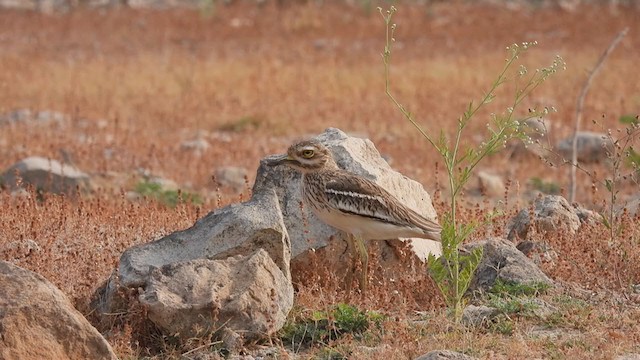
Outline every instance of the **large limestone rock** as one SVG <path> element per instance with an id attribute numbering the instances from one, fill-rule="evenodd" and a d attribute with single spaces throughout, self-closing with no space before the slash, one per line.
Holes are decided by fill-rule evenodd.
<path id="1" fill-rule="evenodd" d="M 97 330 L 76 310 L 62 292 L 40 275 L 16 266 L 4 261 L 0 261 L 0 358 L 5 360 L 40 359 L 117 359 L 110 346 Z"/>
<path id="2" fill-rule="evenodd" d="M 171 234 L 154 242 L 133 247 L 125 251 L 121 257 L 118 270 L 99 292 L 98 302 L 94 304 L 100 312 L 107 313 L 127 308 L 117 289 L 121 286 L 132 289 L 141 289 L 140 302 L 148 306 L 148 318 L 167 333 L 185 339 L 219 329 L 244 336 L 244 340 L 252 340 L 260 336 L 269 336 L 281 328 L 287 315 L 293 304 L 293 290 L 290 271 L 290 242 L 274 190 L 265 189 L 253 195 L 250 201 L 229 206 L 211 213 L 201 219 L 191 228 Z"/>
<path id="3" fill-rule="evenodd" d="M 13 189 L 19 188 L 21 184 L 28 184 L 32 185 L 36 188 L 41 189 L 47 192 L 72 194 L 79 190 L 87 190 L 90 186 L 90 176 L 71 165 L 64 164 L 52 159 L 34 156 L 21 160 L 6 170 L 0 177 L 0 181 L 3 185 Z"/>
<path id="4" fill-rule="evenodd" d="M 330 128 L 316 138 L 330 149 L 339 167 L 367 178 L 379 184 L 408 206 L 427 217 L 437 218 L 430 196 L 419 183 L 393 170 L 381 156 L 370 140 L 348 136 L 339 129 Z M 264 188 L 274 188 L 279 197 L 286 227 L 290 235 L 292 246 L 292 256 L 295 258 L 311 249 L 317 249 L 332 245 L 344 246 L 346 242 L 345 234 L 321 222 L 310 210 L 303 207 L 300 189 L 301 173 L 286 166 L 269 166 L 267 158 L 261 162 L 253 189 L 255 193 Z M 437 255 L 441 253 L 440 244 L 434 241 L 421 239 L 406 239 L 411 245 L 412 251 L 423 260 L 431 253 Z"/>
<path id="5" fill-rule="evenodd" d="M 149 317 L 153 322 L 171 334 L 179 334 L 184 338 L 196 337 L 217 330 L 223 323 L 225 328 L 239 334 L 246 340 L 255 340 L 265 335 L 273 334 L 284 325 L 288 311 L 293 305 L 293 297 L 291 281 L 278 267 L 264 249 L 258 249 L 248 256 L 238 255 L 219 260 L 201 259 L 168 265 L 153 270 L 143 292 L 140 296 L 140 301 L 147 306 Z"/>
<path id="6" fill-rule="evenodd" d="M 507 228 L 508 235 L 508 239 L 513 241 L 518 240 L 527 240 L 533 226 L 538 233 L 554 233 L 560 231 L 565 231 L 571 234 L 575 234 L 581 224 L 580 218 L 575 208 L 570 205 L 566 199 L 561 196 L 555 195 L 549 195 L 536 199 L 532 213 L 527 209 L 520 211 L 516 217 L 511 220 Z"/>
<path id="7" fill-rule="evenodd" d="M 231 256 L 251 254 L 255 249 L 261 248 L 265 250 L 286 277 L 290 279 L 290 243 L 288 233 L 284 223 L 278 200 L 274 192 L 266 190 L 256 194 L 247 202 L 228 206 L 210 213 L 195 223 L 191 228 L 173 233 L 158 240 L 130 248 L 124 252 L 120 259 L 118 271 L 120 285 L 133 288 L 145 285 L 149 279 L 152 270 L 167 265 L 201 259 L 225 259 Z"/>
<path id="8" fill-rule="evenodd" d="M 510 242 L 505 239 L 494 238 L 483 241 L 475 242 L 466 246 L 466 249 L 470 251 L 478 247 L 483 247 L 483 256 L 469 288 L 470 291 L 479 290 L 487 290 L 491 288 L 498 279 L 504 282 L 509 282 L 526 284 L 541 283 L 553 285 L 553 281 L 549 278 L 527 257 Z"/>

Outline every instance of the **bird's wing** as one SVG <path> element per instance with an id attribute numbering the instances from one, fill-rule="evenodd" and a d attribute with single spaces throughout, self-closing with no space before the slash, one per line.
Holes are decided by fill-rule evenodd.
<path id="1" fill-rule="evenodd" d="M 325 182 L 325 194 L 327 199 L 331 206 L 345 213 L 373 218 L 385 222 L 398 225 L 402 224 L 389 212 L 389 200 L 393 198 L 388 192 L 376 184 L 366 179 L 344 172 Z"/>
<path id="2" fill-rule="evenodd" d="M 436 221 L 426 218 L 402 203 L 384 188 L 369 180 L 349 173 L 342 172 L 325 183 L 325 193 L 331 205 L 343 212 L 372 218 L 392 224 L 419 228 L 435 240 L 439 240 L 441 227 Z"/>

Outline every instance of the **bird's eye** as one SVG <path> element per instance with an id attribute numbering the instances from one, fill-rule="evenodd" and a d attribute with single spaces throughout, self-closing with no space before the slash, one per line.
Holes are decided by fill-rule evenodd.
<path id="1" fill-rule="evenodd" d="M 314 151 L 310 149 L 307 149 L 302 151 L 302 156 L 307 159 L 309 159 L 313 157 L 314 155 Z"/>

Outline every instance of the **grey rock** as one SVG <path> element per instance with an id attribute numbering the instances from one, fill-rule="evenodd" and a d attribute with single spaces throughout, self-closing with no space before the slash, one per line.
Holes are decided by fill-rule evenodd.
<path id="1" fill-rule="evenodd" d="M 504 195 L 506 187 L 504 182 L 500 176 L 491 173 L 486 171 L 477 171 L 477 186 L 481 193 L 490 197 L 498 197 Z"/>
<path id="2" fill-rule="evenodd" d="M 490 307 L 482 305 L 483 306 L 468 305 L 463 311 L 461 322 L 468 326 L 473 326 L 475 327 L 484 325 L 491 321 L 495 316 L 499 313 L 497 309 Z"/>
<path id="3" fill-rule="evenodd" d="M 196 9 L 203 5 L 199 0 L 129 0 L 126 2 L 129 7 L 137 9 L 159 9 L 182 8 L 187 8 Z"/>
<path id="4" fill-rule="evenodd" d="M 380 185 L 405 204 L 424 216 L 435 219 L 437 215 L 431 202 L 431 198 L 421 184 L 393 170 L 380 155 L 371 140 L 351 137 L 338 129 L 330 128 L 316 138 L 330 149 L 339 167 L 369 179 Z M 291 238 L 293 259 L 311 249 L 317 249 L 336 244 L 345 247 L 347 235 L 321 222 L 310 210 L 303 207 L 300 190 L 301 174 L 287 166 L 269 166 L 268 158 L 261 161 L 253 189 L 254 193 L 264 188 L 274 188 L 280 200 L 286 227 Z M 422 239 L 406 239 L 410 243 L 413 251 L 419 258 L 425 259 L 429 253 L 440 255 L 440 243 Z M 336 262 L 347 263 L 344 258 L 335 258 Z M 383 241 L 378 241 L 379 246 L 386 246 Z"/>
<path id="5" fill-rule="evenodd" d="M 20 259 L 28 257 L 34 253 L 38 253 L 42 250 L 39 244 L 35 241 L 31 239 L 20 239 L 18 240 L 10 241 L 0 248 L 0 254 L 2 254 L 2 257 L 6 259 L 11 259 L 16 262 Z"/>
<path id="6" fill-rule="evenodd" d="M 605 133 L 587 132 L 578 132 L 577 145 L 577 160 L 582 163 L 598 163 L 607 160 L 609 156 L 607 153 L 612 151 L 613 147 L 611 141 Z M 572 144 L 573 138 L 569 137 L 559 142 L 556 146 L 557 151 L 567 160 L 572 159 Z"/>
<path id="7" fill-rule="evenodd" d="M 198 139 L 185 141 L 181 143 L 180 147 L 183 150 L 193 151 L 195 153 L 200 154 L 205 151 L 209 149 L 210 145 L 209 142 L 204 139 L 200 138 Z"/>
<path id="8" fill-rule="evenodd" d="M 559 310 L 557 308 L 543 300 L 539 298 L 530 298 L 526 300 L 533 304 L 534 306 L 532 311 L 533 315 L 540 319 L 544 320 L 548 319 L 552 315 L 558 313 Z"/>
<path id="9" fill-rule="evenodd" d="M 415 360 L 473 360 L 477 358 L 466 355 L 465 354 L 449 350 L 433 350 L 416 358 Z"/>
<path id="10" fill-rule="evenodd" d="M 469 244 L 465 248 L 470 251 L 478 247 L 483 247 L 483 256 L 469 288 L 470 291 L 490 289 L 495 283 L 499 279 L 505 282 L 526 283 L 544 283 L 549 285 L 553 285 L 553 281 L 544 274 L 534 263 L 515 247 L 513 243 L 503 239 L 494 238 Z"/>
<path id="11" fill-rule="evenodd" d="M 242 191 L 247 187 L 245 179 L 248 175 L 248 171 L 246 168 L 233 166 L 225 166 L 217 168 L 214 172 L 215 179 L 218 184 L 223 187 L 230 188 L 237 192 Z"/>
<path id="12" fill-rule="evenodd" d="M 582 207 L 574 203 L 573 209 L 580 221 L 580 224 L 594 224 L 601 223 L 602 219 L 601 215 L 596 212 Z"/>
<path id="13" fill-rule="evenodd" d="M 580 226 L 580 219 L 575 210 L 563 197 L 556 195 L 549 195 L 536 199 L 532 215 L 528 209 L 522 210 L 516 217 L 512 219 L 507 227 L 507 238 L 513 241 L 517 239 L 526 240 L 533 226 L 538 233 L 553 233 L 561 231 L 566 231 L 571 234 L 575 234 Z"/>
<path id="14" fill-rule="evenodd" d="M 627 212 L 629 216 L 633 217 L 637 215 L 640 208 L 640 197 L 636 197 L 627 201 L 623 204 L 615 209 L 616 213 L 620 215 L 625 211 Z"/>
<path id="15" fill-rule="evenodd" d="M 0 125 L 4 125 L 21 123 L 42 124 L 50 124 L 63 125 L 67 123 L 70 118 L 66 115 L 59 112 L 47 110 L 41 111 L 33 111 L 29 109 L 17 109 L 0 116 Z M 58 0 L 48 2 L 52 4 Z M 41 4 L 46 2 L 40 1 Z"/>
<path id="16" fill-rule="evenodd" d="M 170 334 L 177 334 L 184 339 L 206 335 L 222 327 L 229 333 L 241 334 L 241 339 L 245 341 L 253 341 L 264 336 L 270 336 L 283 326 L 287 315 L 293 304 L 293 287 L 290 280 L 273 261 L 265 250 L 259 248 L 251 254 L 230 256 L 224 259 L 216 260 L 201 259 L 176 263 L 153 269 L 143 288 L 140 300 L 148 310 L 148 317 L 158 326 Z M 235 339 L 231 345 L 227 340 L 227 347 L 236 348 L 243 343 Z"/>
<path id="17" fill-rule="evenodd" d="M 629 353 L 631 354 L 626 354 L 615 357 L 614 360 L 640 360 L 640 354 L 636 353 Z"/>
<path id="18" fill-rule="evenodd" d="M 551 341 L 570 340 L 578 338 L 583 334 L 576 330 L 564 329 L 550 329 L 546 327 L 540 327 L 538 328 L 534 328 L 528 331 L 527 335 L 532 338 L 537 338 L 549 340 Z"/>
<path id="19" fill-rule="evenodd" d="M 201 259 L 222 259 L 239 254 L 248 254 L 257 248 L 265 249 L 284 274 L 289 277 L 290 246 L 289 237 L 279 207 L 279 203 L 273 192 L 261 192 L 245 203 L 231 205 L 213 212 L 198 220 L 192 228 L 173 233 L 158 240 L 127 249 L 120 258 L 119 267 L 119 281 L 122 286 L 131 287 L 141 286 L 147 282 L 152 268 L 158 268 L 175 263 Z"/>
<path id="20" fill-rule="evenodd" d="M 537 140 L 542 139 L 547 137 L 550 127 L 550 121 L 541 117 L 536 117 L 534 118 L 527 119 L 522 123 L 522 127 L 525 133 L 533 140 Z"/>
<path id="21" fill-rule="evenodd" d="M 13 190 L 18 189 L 20 184 L 31 184 L 36 188 L 41 189 L 47 192 L 72 194 L 76 193 L 78 189 L 85 191 L 90 189 L 90 176 L 73 166 L 67 164 L 63 164 L 55 160 L 39 157 L 29 157 L 18 162 L 6 170 L 1 176 L 3 184 Z"/>
<path id="22" fill-rule="evenodd" d="M 547 149 L 551 147 L 548 143 L 550 124 L 549 120 L 538 117 L 529 119 L 522 121 L 521 128 L 529 137 L 532 140 L 526 144 L 524 142 L 520 141 L 510 143 L 508 147 L 512 158 L 520 158 L 528 156 L 532 156 L 546 158 L 551 154 Z"/>
<path id="23" fill-rule="evenodd" d="M 241 334 L 240 339 L 248 340 L 255 339 L 259 334 L 266 336 L 280 329 L 293 303 L 293 290 L 290 271 L 290 242 L 274 190 L 264 189 L 247 202 L 228 206 L 211 213 L 201 219 L 191 228 L 171 234 L 153 242 L 132 247 L 125 251 L 120 259 L 118 270 L 98 292 L 97 302 L 93 304 L 101 313 L 108 313 L 126 307 L 126 300 L 120 298 L 118 288 L 123 287 L 135 289 L 142 288 L 139 300 L 149 307 L 149 318 L 166 332 L 184 337 L 195 336 L 198 329 L 206 332 L 222 326 L 225 334 Z M 237 339 L 233 342 L 243 342 Z"/>
<path id="24" fill-rule="evenodd" d="M 23 269 L 5 261 L 0 261 L 0 341 L 0 358 L 5 360 L 36 359 L 117 359 L 111 347 L 98 331 L 77 311 L 61 291 L 39 274 Z"/>

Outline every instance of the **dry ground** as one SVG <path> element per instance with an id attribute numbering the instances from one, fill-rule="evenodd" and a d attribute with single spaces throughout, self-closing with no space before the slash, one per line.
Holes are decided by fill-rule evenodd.
<path id="1" fill-rule="evenodd" d="M 78 167 L 92 174 L 104 189 L 78 201 L 52 196 L 43 201 L 12 197 L 5 191 L 0 194 L 0 244 L 31 238 L 44 250 L 29 255 L 18 249 L 3 252 L 1 257 L 43 274 L 68 294 L 87 315 L 90 294 L 112 271 L 123 249 L 186 227 L 208 211 L 249 196 L 218 189 L 210 177 L 216 168 L 230 164 L 254 170 L 264 155 L 283 151 L 292 140 L 317 133 L 330 126 L 369 137 L 395 168 L 434 190 L 444 179 L 435 171 L 436 155 L 385 98 L 381 58 L 384 26 L 379 16 L 359 6 L 299 4 L 257 6 L 244 3 L 216 7 L 212 14 L 196 11 L 135 11 L 131 10 L 81 11 L 55 16 L 5 11 L 0 13 L 0 114 L 18 108 L 58 111 L 72 115 L 71 122 L 64 126 L 23 124 L 0 127 L 0 170 L 27 156 L 38 155 L 61 159 L 61 150 L 69 154 Z M 469 101 L 480 97 L 502 65 L 507 44 L 535 40 L 540 44 L 522 60 L 532 68 L 547 65 L 557 53 L 566 60 L 568 68 L 538 90 L 524 106 L 551 105 L 559 110 L 550 116 L 554 141 L 570 135 L 576 97 L 588 71 L 616 33 L 627 25 L 631 30 L 594 82 L 585 107 L 586 129 L 602 130 L 589 121 L 596 118 L 606 128 L 619 129 L 618 116 L 640 113 L 640 85 L 636 63 L 640 53 L 640 9 L 587 5 L 572 11 L 553 8 L 521 8 L 514 10 L 491 6 L 450 3 L 418 6 L 400 3 L 392 75 L 392 89 L 428 129 L 452 134 L 456 119 Z M 574 237 L 561 234 L 549 241 L 561 257 L 541 265 L 555 280 L 572 283 L 567 290 L 545 295 L 552 303 L 569 303 L 552 325 L 527 318 L 514 318 L 511 336 L 495 331 L 464 331 L 447 322 L 439 298 L 398 304 L 383 285 L 371 300 L 335 292 L 318 299 L 317 289 L 303 287 L 297 297 L 300 308 L 321 309 L 346 299 L 365 308 L 378 309 L 389 315 L 376 357 L 410 358 L 434 348 L 451 348 L 484 358 L 609 358 L 629 352 L 640 352 L 638 296 L 629 287 L 640 282 L 637 219 L 626 219 L 627 230 L 610 243 L 603 227 L 595 226 Z M 507 215 L 525 207 L 529 179 L 537 177 L 565 188 L 568 168 L 550 168 L 534 158 L 516 161 L 500 155 L 489 158 L 483 166 L 510 180 L 503 205 Z M 205 198 L 201 206 L 181 205 L 174 209 L 152 202 L 131 202 L 123 194 L 134 186 L 139 168 L 171 179 Z M 158 354 L 158 341 L 136 343 L 137 337 L 114 330 L 108 335 L 123 358 Z M 578 200 L 588 207 L 599 208 L 608 194 L 582 175 Z M 580 336 L 556 339 L 529 337 L 528 330 L 541 325 L 579 332 Z M 348 350 L 353 358 L 369 358 L 356 340 L 346 338 L 329 346 Z M 183 150 L 179 143 L 201 137 L 213 145 L 201 154 Z M 493 201 L 472 198 L 467 203 L 466 219 L 482 216 L 482 208 Z M 477 143 L 487 120 L 479 118 L 462 141 Z M 493 229 L 479 232 L 478 237 L 503 230 L 506 214 Z M 497 99 L 493 112 L 506 108 L 508 97 Z M 637 192 L 637 185 L 625 184 L 625 196 Z M 165 356 L 176 356 L 177 350 L 165 349 Z M 425 292 L 434 293 L 433 285 L 427 282 Z M 408 324 L 417 318 L 421 325 Z"/>

